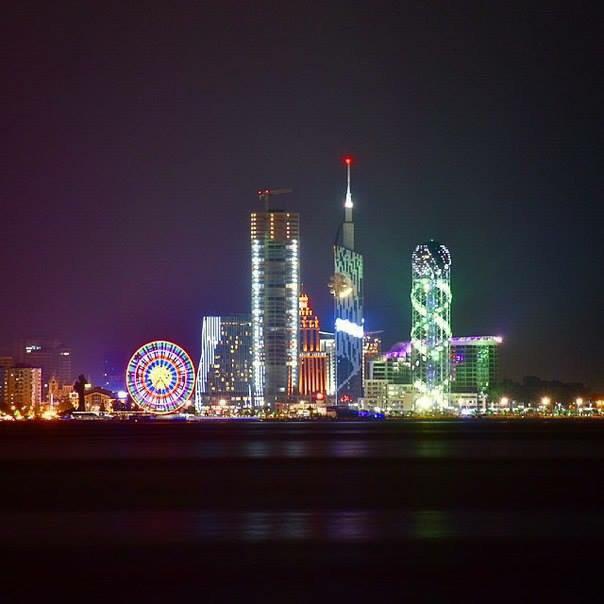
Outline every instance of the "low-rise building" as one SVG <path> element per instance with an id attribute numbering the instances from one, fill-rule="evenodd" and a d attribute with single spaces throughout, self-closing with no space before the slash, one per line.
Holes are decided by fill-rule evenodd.
<path id="1" fill-rule="evenodd" d="M 385 411 L 394 413 L 407 412 L 413 409 L 414 392 L 412 387 L 410 357 L 406 348 L 396 345 L 389 352 L 369 362 L 369 376 L 365 383 L 365 395 L 364 400 L 366 406 L 373 406 Z"/>
<path id="2" fill-rule="evenodd" d="M 110 391 L 100 387 L 92 387 L 84 392 L 85 410 L 88 412 L 98 412 L 103 413 L 113 411 L 113 404 L 116 399 L 113 393 Z"/>

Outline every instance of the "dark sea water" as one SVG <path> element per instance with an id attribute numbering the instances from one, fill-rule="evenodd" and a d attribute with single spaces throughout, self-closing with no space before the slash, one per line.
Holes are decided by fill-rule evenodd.
<path id="1" fill-rule="evenodd" d="M 580 601 L 604 582 L 604 421 L 466 421 L 279 423 L 146 423 L 81 422 L 0 424 L 0 547 L 2 554 L 0 601 L 36 601 L 60 593 L 77 601 L 188 601 L 192 595 L 199 601 L 496 601 Z"/>

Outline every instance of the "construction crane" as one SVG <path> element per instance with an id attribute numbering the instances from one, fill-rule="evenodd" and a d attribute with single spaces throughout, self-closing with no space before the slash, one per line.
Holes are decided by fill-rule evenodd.
<path id="1" fill-rule="evenodd" d="M 264 208 L 267 213 L 269 210 L 269 201 L 272 196 L 290 193 L 292 192 L 292 189 L 287 188 L 283 188 L 273 189 L 265 188 L 267 189 L 261 189 L 257 191 L 258 197 L 260 201 L 264 203 Z"/>

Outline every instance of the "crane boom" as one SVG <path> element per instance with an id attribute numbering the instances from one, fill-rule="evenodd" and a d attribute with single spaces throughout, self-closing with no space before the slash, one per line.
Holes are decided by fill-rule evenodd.
<path id="1" fill-rule="evenodd" d="M 290 193 L 293 191 L 289 188 L 280 188 L 274 189 L 266 188 L 264 189 L 259 189 L 257 192 L 259 200 L 264 203 L 265 211 L 269 211 L 269 201 L 272 196 Z"/>

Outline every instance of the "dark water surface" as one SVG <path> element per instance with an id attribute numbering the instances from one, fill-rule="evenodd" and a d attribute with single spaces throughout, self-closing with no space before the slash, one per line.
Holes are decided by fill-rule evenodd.
<path id="1" fill-rule="evenodd" d="M 58 590 L 69 590 L 76 600 L 148 601 L 183 600 L 193 591 L 202 600 L 246 601 L 329 599 L 399 601 L 399 596 L 415 601 L 495 600 L 504 595 L 527 601 L 575 598 L 598 582 L 604 550 L 604 421 L 485 421 L 480 420 L 394 423 L 132 423 L 73 422 L 36 424 L 0 423 L 0 475 L 2 479 L 0 546 L 3 553 L 0 593 L 6 601 L 27 601 Z"/>

